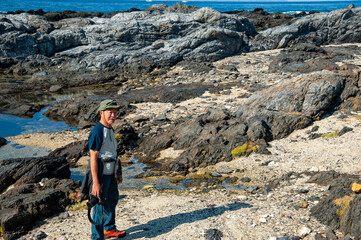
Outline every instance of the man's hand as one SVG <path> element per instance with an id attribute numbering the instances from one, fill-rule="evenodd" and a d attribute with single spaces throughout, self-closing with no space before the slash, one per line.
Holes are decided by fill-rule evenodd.
<path id="1" fill-rule="evenodd" d="M 96 197 L 100 199 L 100 197 L 101 187 L 99 183 L 93 183 L 92 190 L 91 194 Z"/>

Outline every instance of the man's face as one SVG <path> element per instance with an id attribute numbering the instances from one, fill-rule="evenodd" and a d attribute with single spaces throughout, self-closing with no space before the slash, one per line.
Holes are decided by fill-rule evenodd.
<path id="1" fill-rule="evenodd" d="M 109 124 L 107 125 L 112 125 L 115 121 L 117 116 L 118 110 L 116 109 L 106 109 L 108 110 L 100 111 L 101 118 L 101 122 L 102 120 L 103 122 Z"/>

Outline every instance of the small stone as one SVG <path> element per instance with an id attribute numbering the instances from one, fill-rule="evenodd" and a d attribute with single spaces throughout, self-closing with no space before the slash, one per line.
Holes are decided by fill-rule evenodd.
<path id="1" fill-rule="evenodd" d="M 62 89 L 63 88 L 59 85 L 53 85 L 49 88 L 49 92 L 60 92 Z"/>
<path id="2" fill-rule="evenodd" d="M 211 175 L 213 177 L 222 177 L 222 175 L 220 173 L 216 172 L 212 172 Z"/>
<path id="3" fill-rule="evenodd" d="M 343 128 L 342 128 L 338 134 L 338 136 L 341 136 L 348 132 L 353 131 L 353 128 L 345 127 Z"/>
<path id="4" fill-rule="evenodd" d="M 69 213 L 68 212 L 64 212 L 59 214 L 59 218 L 64 219 L 68 218 L 69 217 Z"/>
<path id="5" fill-rule="evenodd" d="M 307 208 L 309 204 L 308 203 L 307 201 L 301 201 L 297 203 L 297 206 L 300 208 Z"/>
<path id="6" fill-rule="evenodd" d="M 361 193 L 361 184 L 355 183 L 353 183 L 352 186 L 352 191 L 356 193 Z"/>
<path id="7" fill-rule="evenodd" d="M 149 121 L 149 118 L 146 116 L 136 116 L 133 120 L 133 122 L 137 123 L 147 121 Z"/>
<path id="8" fill-rule="evenodd" d="M 233 173 L 233 170 L 231 168 L 224 166 L 222 166 L 218 168 L 217 171 L 218 172 L 222 174 L 228 174 Z"/>
<path id="9" fill-rule="evenodd" d="M 298 235 L 302 238 L 306 236 L 311 233 L 311 229 L 305 226 L 300 226 L 302 227 L 299 227 L 297 231 Z"/>
<path id="10" fill-rule="evenodd" d="M 155 190 L 155 186 L 153 185 L 144 185 L 142 189 L 143 190 Z"/>
<path id="11" fill-rule="evenodd" d="M 262 223 L 267 223 L 267 219 L 265 218 L 261 218 L 258 220 Z"/>
<path id="12" fill-rule="evenodd" d="M 208 240 L 221 240 L 223 236 L 222 232 L 220 230 L 216 229 L 208 229 L 205 234 L 205 239 Z"/>
<path id="13" fill-rule="evenodd" d="M 34 236 L 34 239 L 36 240 L 40 240 L 46 238 L 48 236 L 45 232 L 41 231 L 37 232 Z"/>
<path id="14" fill-rule="evenodd" d="M 253 194 L 256 193 L 256 192 L 259 188 L 256 186 L 250 186 L 245 190 L 248 192 Z"/>
<path id="15" fill-rule="evenodd" d="M 237 196 L 238 199 L 242 201 L 244 201 L 248 199 L 248 197 L 244 195 L 241 195 Z"/>
<path id="16" fill-rule="evenodd" d="M 270 187 L 266 186 L 263 191 L 265 195 L 266 195 L 272 191 L 272 189 Z"/>
<path id="17" fill-rule="evenodd" d="M 251 180 L 251 179 L 247 177 L 245 177 L 241 178 L 241 181 L 244 182 L 250 182 Z"/>
<path id="18" fill-rule="evenodd" d="M 299 193 L 303 193 L 304 194 L 309 192 L 309 190 L 307 189 L 301 189 L 300 188 Z"/>

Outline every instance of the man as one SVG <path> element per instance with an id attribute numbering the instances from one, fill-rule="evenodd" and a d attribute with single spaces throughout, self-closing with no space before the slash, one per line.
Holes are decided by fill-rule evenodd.
<path id="1" fill-rule="evenodd" d="M 92 240 L 101 240 L 114 237 L 119 238 L 125 236 L 125 231 L 120 231 L 116 229 L 115 222 L 115 208 L 119 198 L 118 187 L 118 183 L 122 183 L 122 172 L 120 160 L 118 159 L 116 150 L 117 146 L 113 128 L 112 125 L 115 121 L 120 107 L 114 100 L 105 100 L 100 103 L 98 110 L 100 117 L 100 121 L 91 131 L 89 135 L 88 140 L 90 155 L 90 171 L 88 170 L 87 175 L 84 179 L 82 190 L 83 193 L 88 191 L 95 197 L 99 198 L 102 203 L 94 205 L 93 214 L 93 221 L 99 225 L 92 224 L 92 234 L 91 236 Z M 83 191 L 85 186 L 88 186 L 88 190 Z"/>

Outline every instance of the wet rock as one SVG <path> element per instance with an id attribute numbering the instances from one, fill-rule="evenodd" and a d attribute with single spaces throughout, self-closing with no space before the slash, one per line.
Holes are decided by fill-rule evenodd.
<path id="1" fill-rule="evenodd" d="M 352 46 L 348 47 L 330 47 L 326 49 L 319 47 L 306 43 L 300 43 L 290 48 L 280 52 L 281 53 L 273 59 L 269 66 L 269 71 L 272 72 L 280 71 L 289 72 L 295 72 L 306 73 L 324 70 L 336 71 L 337 70 L 344 70 L 344 66 L 340 66 L 336 63 L 342 59 L 352 59 L 354 54 L 359 53 L 359 49 Z"/>
<path id="2" fill-rule="evenodd" d="M 82 140 L 84 141 L 79 141 L 68 144 L 66 146 L 59 148 L 56 149 L 49 154 L 49 156 L 60 157 L 65 157 L 69 163 L 71 168 L 72 167 L 76 167 L 77 166 L 77 162 L 81 157 L 86 156 L 87 156 L 89 151 L 88 142 L 87 140 Z"/>
<path id="3" fill-rule="evenodd" d="M 61 179 L 70 177 L 70 172 L 69 165 L 65 158 L 59 157 L 42 157 L 40 158 L 34 158 L 12 159 L 4 160 L 0 161 L 0 192 L 4 191 L 8 187 L 13 184 L 18 185 L 25 183 L 35 183 L 40 182 L 42 178 L 46 177 L 51 178 L 57 178 Z"/>
<path id="4" fill-rule="evenodd" d="M 14 102 L 11 107 L 7 104 L 3 107 L 1 112 L 25 118 L 31 118 L 35 113 L 40 111 L 44 106 L 45 105 L 39 105 L 35 104 L 18 102 Z"/>
<path id="5" fill-rule="evenodd" d="M 4 138 L 0 137 L 0 147 L 6 144 L 7 140 Z"/>
<path id="6" fill-rule="evenodd" d="M 0 161 L 0 192 L 12 185 L 13 187 L 4 192 L 0 198 L 0 207 L 2 210 L 0 214 L 0 222 L 5 239 L 16 239 L 32 227 L 36 221 L 46 217 L 49 217 L 56 213 L 64 211 L 66 206 L 72 202 L 67 196 L 81 186 L 79 181 L 70 180 L 70 170 L 69 165 L 65 158 L 43 157 L 41 158 L 13 159 Z M 38 183 L 47 177 L 49 180 L 40 184 Z"/>
<path id="7" fill-rule="evenodd" d="M 261 8 L 257 8 L 252 11 L 230 11 L 226 13 L 228 13 L 237 14 L 248 18 L 253 24 L 258 32 L 281 25 L 285 24 L 289 24 L 293 22 L 294 22 L 295 18 L 298 18 L 307 15 L 305 12 L 303 12 L 296 14 L 288 14 L 273 12 L 274 13 L 269 13 L 265 11 Z"/>

